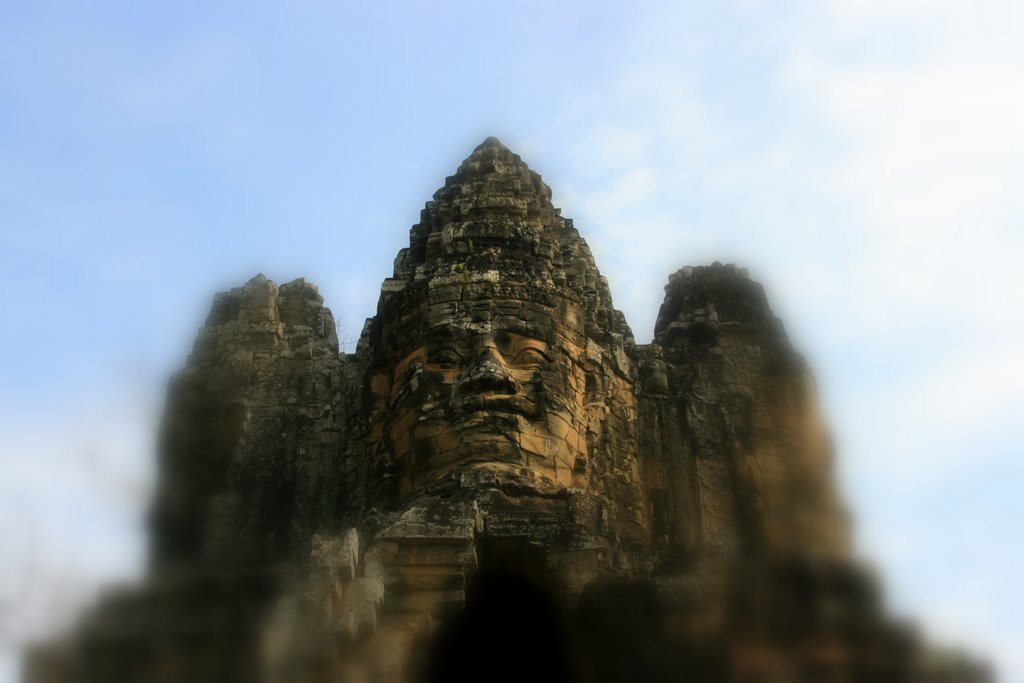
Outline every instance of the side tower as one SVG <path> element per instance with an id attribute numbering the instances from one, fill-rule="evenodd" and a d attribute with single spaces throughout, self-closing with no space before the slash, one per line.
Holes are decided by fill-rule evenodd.
<path id="1" fill-rule="evenodd" d="M 705 561 L 753 556 L 795 555 L 840 561 L 850 559 L 849 521 L 834 487 L 831 441 L 820 414 L 814 381 L 801 356 L 793 350 L 780 320 L 771 313 L 763 288 L 735 265 L 715 265 L 683 268 L 670 277 L 656 324 L 653 344 L 636 348 L 640 369 L 641 461 L 652 514 L 652 532 L 659 566 L 666 570 L 684 569 L 698 559 Z"/>
<path id="2" fill-rule="evenodd" d="M 650 514 L 655 572 L 671 618 L 686 626 L 675 633 L 680 668 L 703 680 L 909 680 L 917 675 L 918 646 L 912 631 L 887 619 L 873 576 L 851 557 L 849 520 L 835 489 L 831 442 L 820 415 L 814 381 L 802 357 L 793 350 L 780 321 L 772 313 L 762 287 L 736 266 L 717 264 L 684 268 L 670 276 L 651 344 L 635 348 L 639 369 L 640 463 Z"/>

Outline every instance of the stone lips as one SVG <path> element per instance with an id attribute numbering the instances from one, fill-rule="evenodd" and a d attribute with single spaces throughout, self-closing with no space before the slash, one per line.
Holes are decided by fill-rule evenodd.
<path id="1" fill-rule="evenodd" d="M 702 681 L 982 681 L 991 673 L 967 658 L 933 657 L 911 629 L 886 617 L 874 576 L 851 557 L 848 518 L 833 484 L 831 444 L 819 413 L 811 375 L 771 311 L 762 288 L 736 266 L 687 267 L 670 276 L 652 344 L 637 346 L 579 232 L 551 205 L 551 192 L 538 175 L 493 137 L 481 144 L 427 204 L 382 288 L 376 316 L 367 323 L 355 354 L 339 354 L 333 318 L 315 287 L 301 279 L 279 287 L 262 276 L 217 297 L 185 369 L 171 381 L 160 439 L 160 477 L 152 515 L 152 563 L 146 584 L 107 599 L 85 616 L 74 638 L 31 651 L 25 680 L 354 681 L 475 680 Z"/>

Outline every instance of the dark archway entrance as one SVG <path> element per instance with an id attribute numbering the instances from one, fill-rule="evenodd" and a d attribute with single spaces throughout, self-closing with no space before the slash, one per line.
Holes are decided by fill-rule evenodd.
<path id="1" fill-rule="evenodd" d="M 492 539 L 478 547 L 481 570 L 468 589 L 466 608 L 440 628 L 426 658 L 425 679 L 428 683 L 467 681 L 551 683 L 575 683 L 581 679 L 577 672 L 575 652 L 564 613 L 554 596 L 544 587 L 539 564 L 527 544 L 512 539 L 496 541 Z"/>
<path id="2" fill-rule="evenodd" d="M 488 572 L 480 574 L 470 589 L 465 610 L 440 628 L 428 657 L 426 681 L 432 683 L 459 681 L 530 682 L 577 682 L 570 638 L 562 611 L 549 594 L 522 574 L 507 572 Z"/>

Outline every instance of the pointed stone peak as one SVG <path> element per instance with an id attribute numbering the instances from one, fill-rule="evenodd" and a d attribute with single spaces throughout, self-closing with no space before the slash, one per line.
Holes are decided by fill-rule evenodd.
<path id="1" fill-rule="evenodd" d="M 488 195 L 512 193 L 529 203 L 540 203 L 550 208 L 551 192 L 541 179 L 540 175 L 531 170 L 524 161 L 494 136 L 486 138 L 462 163 L 454 175 L 446 178 L 445 186 L 435 194 L 434 201 L 443 201 L 440 195 L 450 192 L 455 195 Z"/>
<path id="2" fill-rule="evenodd" d="M 479 145 L 475 148 L 474 153 L 487 149 L 492 148 L 500 150 L 509 150 L 496 136 L 489 136 Z"/>
<path id="3" fill-rule="evenodd" d="M 411 228 L 409 246 L 400 251 L 395 261 L 394 275 L 383 284 L 378 312 L 387 317 L 402 307 L 414 308 L 424 301 L 447 301 L 437 288 L 455 286 L 456 300 L 463 296 L 462 287 L 479 284 L 475 289 L 522 289 L 519 295 L 547 300 L 569 297 L 585 304 L 586 325 L 602 334 L 615 334 L 622 338 L 632 337 L 620 312 L 614 310 L 607 282 L 599 273 L 589 247 L 570 221 L 553 206 L 551 191 L 538 174 L 495 137 L 488 137 L 470 154 L 425 205 L 418 223 Z"/>
<path id="4" fill-rule="evenodd" d="M 522 169 L 528 173 L 532 173 L 519 155 L 514 153 L 503 143 L 497 137 L 489 136 L 473 150 L 472 154 L 460 165 L 460 169 L 467 164 L 491 161 L 500 161 L 506 165 Z"/>
<path id="5" fill-rule="evenodd" d="M 396 267 L 395 278 L 426 277 L 437 270 L 446 271 L 454 267 L 505 271 L 508 262 L 530 262 L 530 269 L 549 272 L 563 253 L 567 256 L 583 253 L 589 258 L 589 252 L 569 220 L 563 218 L 551 203 L 551 191 L 538 174 L 495 137 L 488 137 L 466 158 L 425 206 L 420 221 L 411 231 L 409 249 L 400 254 Z"/>
<path id="6" fill-rule="evenodd" d="M 687 266 L 671 275 L 665 289 L 666 295 L 655 324 L 655 342 L 663 346 L 706 346 L 722 344 L 721 338 L 743 335 L 747 338 L 785 350 L 790 349 L 782 324 L 772 313 L 762 285 L 750 279 L 746 269 L 716 261 L 708 266 Z"/>

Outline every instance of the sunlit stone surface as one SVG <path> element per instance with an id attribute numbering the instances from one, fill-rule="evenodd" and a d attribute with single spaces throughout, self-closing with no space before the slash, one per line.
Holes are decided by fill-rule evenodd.
<path id="1" fill-rule="evenodd" d="M 833 488 L 831 444 L 817 409 L 814 381 L 768 306 L 762 288 L 732 264 L 684 268 L 670 276 L 652 344 L 637 346 L 579 232 L 551 204 L 549 187 L 503 144 L 490 137 L 446 180 L 413 228 L 354 354 L 339 354 L 334 320 L 315 287 L 301 279 L 279 287 L 262 276 L 217 297 L 186 367 L 171 383 L 161 436 L 159 488 L 152 511 L 152 563 L 146 585 L 104 598 L 67 641 L 34 649 L 26 662 L 31 681 L 682 681 L 987 681 L 986 669 L 961 657 L 938 657 L 920 643 L 912 628 L 887 619 L 873 577 L 851 557 L 848 518 Z"/>

